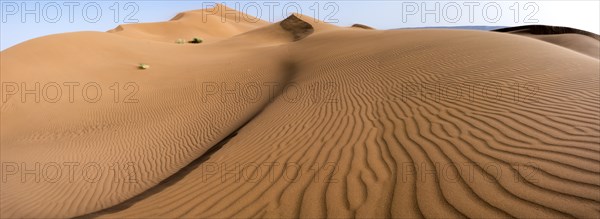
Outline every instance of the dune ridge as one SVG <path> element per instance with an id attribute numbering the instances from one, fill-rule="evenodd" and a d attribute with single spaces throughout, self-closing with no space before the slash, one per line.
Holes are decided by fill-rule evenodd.
<path id="1" fill-rule="evenodd" d="M 139 39 L 145 39 L 163 42 L 172 43 L 179 39 L 191 39 L 195 37 L 202 37 L 204 41 L 209 42 L 218 41 L 263 26 L 270 24 L 259 18 L 232 9 L 222 4 L 217 4 L 212 8 L 183 12 L 178 14 L 170 20 L 165 22 L 128 24 L 120 25 L 114 29 L 107 32 Z"/>
<path id="2" fill-rule="evenodd" d="M 354 24 L 350 27 L 365 29 L 370 30 L 374 30 L 375 28 L 362 24 Z"/>
<path id="3" fill-rule="evenodd" d="M 364 30 L 364 27 L 342 28 L 296 13 L 275 24 L 264 22 L 219 22 L 223 17 L 212 12 L 226 9 L 221 4 L 212 9 L 185 12 L 164 23 L 124 25 L 106 33 L 86 32 L 55 35 L 32 40 L 3 51 L 0 64 L 3 82 L 95 81 L 101 85 L 134 81 L 138 86 L 137 103 L 123 104 L 109 97 L 93 104 L 86 102 L 31 103 L 14 96 L 2 103 L 1 157 L 2 163 L 69 162 L 110 164 L 134 162 L 137 183 L 115 182 L 120 176 L 105 176 L 93 184 L 85 181 L 44 183 L 21 182 L 12 178 L 1 186 L 0 214 L 2 218 L 27 217 L 95 217 L 118 218 L 173 217 L 215 218 L 292 217 L 431 218 L 464 217 L 489 218 L 523 217 L 532 218 L 600 218 L 600 90 L 599 83 L 600 61 L 572 47 L 552 45 L 540 39 L 503 33 L 461 30 Z M 188 38 L 197 35 L 208 38 L 208 44 L 180 45 L 173 43 L 173 38 Z M 252 91 L 246 85 L 272 83 L 279 85 L 272 90 L 262 87 Z M 452 85 L 464 92 L 460 95 L 448 87 L 441 93 L 433 85 Z M 589 41 L 574 42 L 575 38 L 561 38 L 561 42 L 589 46 Z M 210 12 L 208 23 L 197 22 L 203 12 Z M 136 69 L 140 61 L 152 66 L 145 70 Z M 258 94 L 256 99 L 241 94 Z M 492 92 L 500 87 L 503 95 Z"/>
<path id="4" fill-rule="evenodd" d="M 585 31 L 573 28 L 557 26 L 535 25 L 526 25 L 524 26 L 504 28 L 493 30 L 497 32 L 502 32 L 520 35 L 530 37 L 577 51 L 597 59 L 600 59 L 600 35 Z"/>

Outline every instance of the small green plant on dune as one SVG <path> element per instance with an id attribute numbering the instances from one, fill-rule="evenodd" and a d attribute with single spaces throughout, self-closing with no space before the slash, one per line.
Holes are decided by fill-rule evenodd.
<path id="1" fill-rule="evenodd" d="M 200 38 L 194 38 L 190 41 L 189 42 L 189 43 L 198 44 L 203 42 L 204 41 Z"/>
<path id="2" fill-rule="evenodd" d="M 146 64 L 140 63 L 138 67 L 139 69 L 143 69 L 144 70 L 149 68 L 150 66 Z"/>
<path id="3" fill-rule="evenodd" d="M 180 38 L 176 40 L 175 43 L 179 44 L 183 44 L 186 42 L 182 39 Z"/>

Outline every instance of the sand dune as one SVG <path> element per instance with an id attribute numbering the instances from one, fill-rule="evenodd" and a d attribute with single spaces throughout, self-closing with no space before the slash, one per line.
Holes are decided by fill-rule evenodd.
<path id="1" fill-rule="evenodd" d="M 589 32 L 572 28 L 555 26 L 529 25 L 530 26 L 525 26 L 505 28 L 494 30 L 498 32 L 505 32 L 530 37 L 537 39 L 577 51 L 600 60 L 600 36 L 596 34 Z"/>
<path id="2" fill-rule="evenodd" d="M 2 163 L 18 164 L 20 168 L 40 169 L 49 164 L 58 164 L 64 173 L 60 181 L 47 180 L 40 174 L 29 176 L 24 184 L 18 173 L 2 184 L 1 207 L 3 217 L 57 217 L 74 216 L 102 209 L 116 204 L 155 185 L 189 163 L 227 136 L 261 109 L 268 101 L 266 87 L 260 87 L 261 91 L 254 102 L 236 100 L 242 97 L 206 95 L 205 86 L 213 86 L 220 89 L 223 82 L 231 89 L 238 83 L 257 83 L 278 82 L 284 79 L 281 74 L 285 66 L 278 65 L 287 55 L 274 50 L 261 52 L 261 57 L 255 57 L 254 52 L 263 50 L 240 51 L 236 48 L 224 49 L 207 45 L 203 46 L 170 44 L 128 38 L 109 33 L 82 32 L 49 36 L 26 42 L 2 52 L 2 82 L 26 83 L 26 89 L 34 89 L 35 83 L 40 83 L 42 87 L 55 81 L 62 88 L 63 98 L 55 103 L 45 101 L 45 94 L 37 104 L 32 94 L 23 102 L 20 95 L 13 95 L 2 106 Z M 93 82 L 103 91 L 99 102 L 91 103 L 82 98 L 83 87 Z M 88 180 L 80 173 L 87 164 L 92 171 L 97 167 L 103 168 L 97 179 Z M 76 162 L 79 167 L 72 183 L 68 178 L 67 169 L 70 162 Z M 69 101 L 68 88 L 63 83 L 80 83 L 75 89 L 73 104 Z M 145 70 L 137 69 L 138 63 L 148 63 L 152 68 Z M 96 98 L 95 87 L 91 87 L 90 98 Z M 117 98 L 114 90 L 115 82 L 121 94 Z M 239 101 L 231 106 L 228 101 Z M 51 86 L 50 92 L 56 92 Z M 54 93 L 47 95 L 53 98 Z"/>
<path id="3" fill-rule="evenodd" d="M 21 182 L 20 174 L 12 175 L 2 184 L 0 210 L 2 218 L 24 217 L 195 218 L 303 217 L 422 218 L 474 217 L 479 218 L 518 217 L 535 218 L 600 218 L 600 111 L 599 60 L 570 46 L 557 46 L 535 38 L 503 33 L 459 30 L 364 30 L 368 27 L 343 28 L 317 21 L 307 16 L 293 15 L 278 23 L 194 22 L 203 17 L 192 10 L 164 23 L 127 25 L 107 33 L 85 32 L 48 36 L 26 42 L 1 52 L 2 82 L 48 83 L 53 82 L 98 82 L 106 93 L 99 102 L 91 104 L 76 96 L 74 103 L 63 100 L 56 103 L 23 101 L 16 95 L 2 105 L 1 157 L 2 163 L 25 163 L 29 169 L 35 163 L 97 163 L 103 166 L 132 163 L 135 182 L 124 181 L 122 174 L 104 175 L 94 184 L 84 180 L 48 182 Z M 115 102 L 109 87 L 113 82 L 138 84 L 137 103 Z M 175 44 L 172 39 L 198 36 L 208 39 L 206 44 Z M 595 42 L 561 36 L 560 44 L 589 45 Z M 145 70 L 136 69 L 140 62 L 151 66 Z M 209 18 L 218 21 L 221 17 L 216 13 Z"/>
<path id="4" fill-rule="evenodd" d="M 268 22 L 244 13 L 238 12 L 222 4 L 216 4 L 215 8 L 189 11 L 180 13 L 170 20 L 166 22 L 148 23 L 133 24 L 121 25 L 109 32 L 138 39 L 145 39 L 158 41 L 172 43 L 179 39 L 190 40 L 195 37 L 200 37 L 207 42 L 211 42 L 216 41 L 236 35 L 268 24 Z"/>

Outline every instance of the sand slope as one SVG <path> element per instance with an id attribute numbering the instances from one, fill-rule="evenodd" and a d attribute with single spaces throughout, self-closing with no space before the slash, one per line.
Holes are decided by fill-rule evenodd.
<path id="1" fill-rule="evenodd" d="M 11 96 L 2 106 L 1 158 L 4 165 L 16 165 L 20 170 L 37 169 L 36 173 L 21 180 L 21 171 L 9 176 L 8 180 L 2 183 L 1 200 L 2 217 L 70 217 L 102 209 L 118 203 L 155 185 L 175 172 L 216 144 L 248 120 L 268 103 L 269 87 L 250 87 L 248 91 L 257 101 L 248 102 L 246 97 L 232 95 L 220 96 L 227 89 L 234 89 L 236 84 L 281 82 L 287 66 L 279 65 L 286 56 L 285 51 L 264 51 L 259 58 L 254 54 L 262 48 L 242 52 L 237 48 L 224 49 L 207 45 L 182 45 L 140 40 L 108 33 L 82 32 L 49 36 L 26 42 L 2 52 L 2 82 L 23 83 L 31 90 L 37 82 L 42 87 L 55 82 L 62 88 L 62 98 L 56 104 L 45 99 L 54 99 L 56 87 L 49 87 L 47 96 L 39 87 L 40 101 L 36 104 L 34 95 L 27 95 L 24 102 L 19 94 Z M 83 87 L 89 83 L 95 83 L 103 90 L 98 102 L 87 102 L 82 95 Z M 69 101 L 69 89 L 63 83 L 79 83 L 74 89 L 73 102 Z M 138 63 L 150 64 L 150 70 L 137 70 Z M 88 92 L 93 100 L 97 95 L 93 86 Z M 69 174 L 70 165 L 75 165 L 74 177 Z M 115 83 L 118 83 L 119 96 L 115 96 Z M 206 95 L 209 88 L 216 95 Z M 55 164 L 61 170 L 57 177 Z"/>
<path id="2" fill-rule="evenodd" d="M 169 22 L 155 32 L 153 28 L 123 36 L 111 33 L 80 33 L 49 36 L 24 43 L 2 52 L 2 81 L 96 81 L 103 84 L 132 81 L 139 84 L 138 103 L 122 104 L 108 98 L 96 103 L 25 103 L 14 97 L 2 105 L 2 162 L 32 162 L 134 163 L 137 182 L 113 182 L 116 177 L 108 175 L 92 185 L 86 181 L 45 183 L 21 183 L 18 176 L 1 185 L 1 217 L 71 217 L 75 216 L 119 218 L 178 217 L 210 218 L 285 217 L 438 218 L 457 217 L 600 218 L 600 113 L 599 60 L 577 51 L 532 38 L 500 33 L 458 30 L 366 30 L 362 28 L 341 28 L 298 15 L 294 15 L 279 23 L 262 25 L 244 33 L 215 35 L 215 41 L 199 45 L 179 45 L 168 43 L 173 36 L 160 32 L 165 28 L 183 28 Z M 227 85 L 274 82 L 279 86 L 270 93 L 263 85 L 257 98 L 231 98 L 248 92 L 243 87 L 227 93 L 202 90 L 206 82 Z M 151 64 L 150 70 L 135 69 L 138 62 Z M 94 39 L 94 45 L 83 39 Z"/>
<path id="3" fill-rule="evenodd" d="M 551 46 L 537 40 L 501 34 L 476 31 L 416 30 L 378 31 L 345 30 L 312 35 L 290 46 L 299 70 L 293 82 L 307 91 L 310 86 L 330 81 L 335 85 L 330 96 L 313 97 L 305 96 L 295 102 L 281 96 L 248 124 L 235 137 L 179 181 L 142 199 L 123 204 L 128 208 L 116 212 L 109 210 L 95 214 L 110 217 L 196 217 L 211 218 L 234 217 L 362 217 L 476 217 L 480 218 L 511 217 L 562 218 L 567 216 L 598 218 L 600 196 L 598 131 L 598 61 L 567 49 Z M 413 83 L 493 83 L 503 87 L 505 95 L 495 99 L 475 93 L 472 100 L 434 100 L 402 95 L 402 86 Z M 533 101 L 515 102 L 509 94 L 511 83 L 536 83 L 539 87 Z M 516 52 L 516 48 L 526 49 L 528 53 Z"/>

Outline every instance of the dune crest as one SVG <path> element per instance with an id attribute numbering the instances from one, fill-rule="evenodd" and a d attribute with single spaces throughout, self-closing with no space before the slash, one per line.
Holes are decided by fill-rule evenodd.
<path id="1" fill-rule="evenodd" d="M 375 28 L 362 24 L 354 24 L 350 27 L 355 28 L 359 28 L 369 30 L 374 30 Z"/>
<path id="2" fill-rule="evenodd" d="M 299 18 L 295 15 L 291 15 L 278 24 L 285 30 L 289 32 L 293 35 L 295 41 L 301 40 L 314 32 L 314 28 L 311 24 L 306 22 Z"/>

